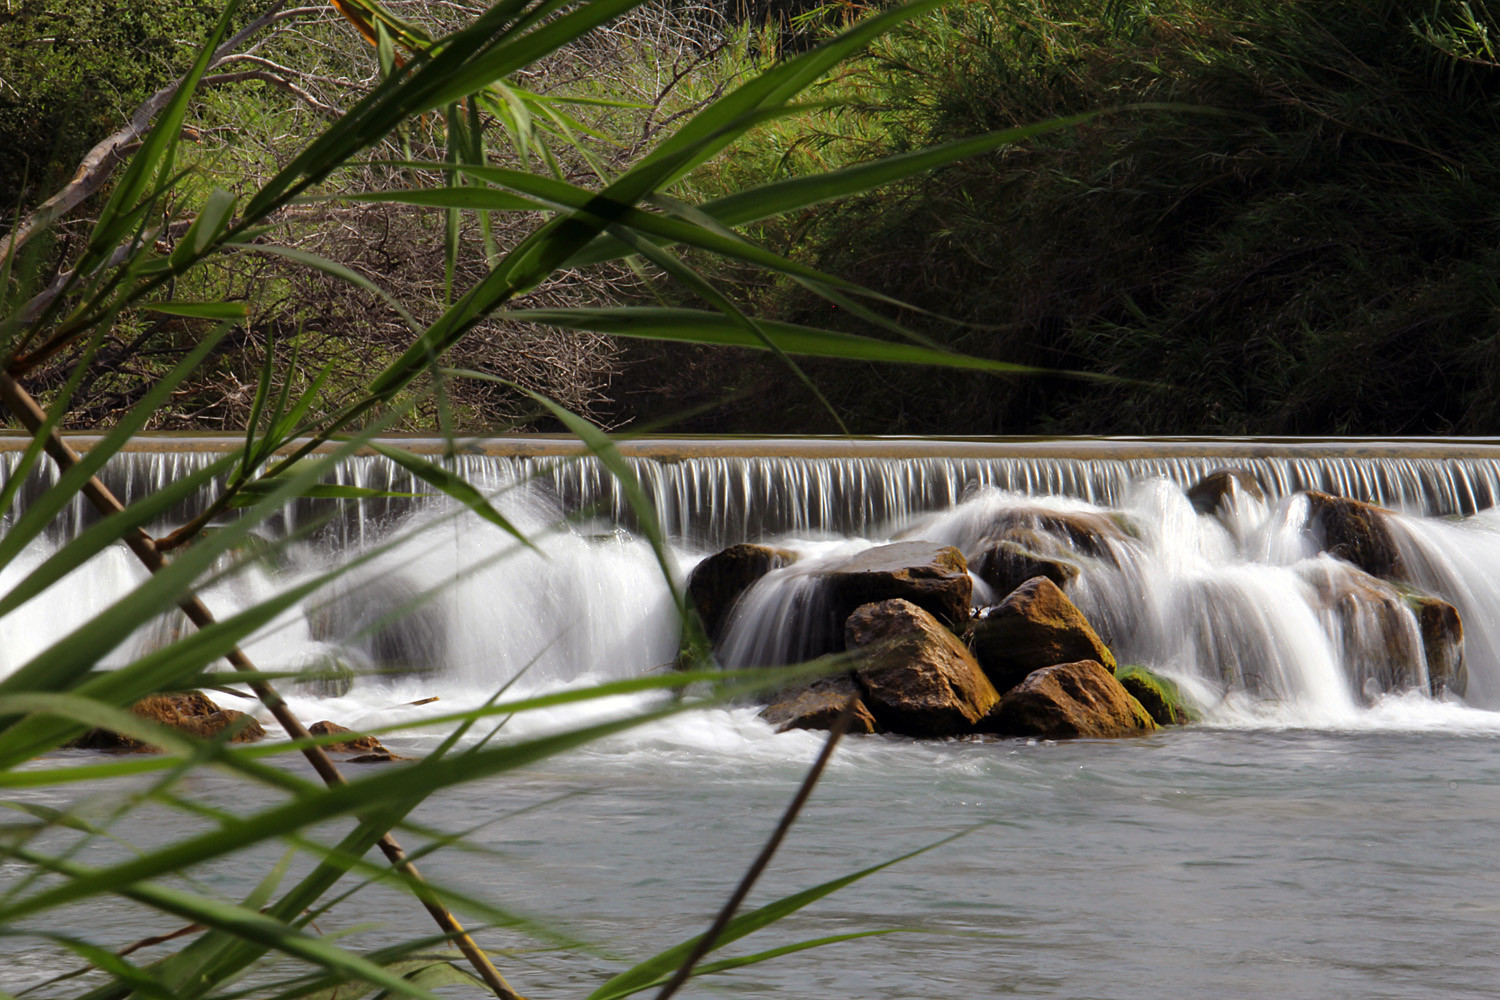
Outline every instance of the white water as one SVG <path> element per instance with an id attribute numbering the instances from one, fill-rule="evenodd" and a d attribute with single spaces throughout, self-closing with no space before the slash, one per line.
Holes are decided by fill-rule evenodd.
<path id="1" fill-rule="evenodd" d="M 998 514 L 1025 508 L 1123 516 L 1135 534 L 1112 541 L 1069 591 L 1127 662 L 1148 663 L 1180 679 L 1208 713 L 1208 723 L 1137 740 L 1098 742 L 848 740 L 751 903 L 763 902 L 984 823 L 968 837 L 861 882 L 745 944 L 739 952 L 845 931 L 903 927 L 917 932 L 863 939 L 704 981 L 691 995 L 913 997 L 1151 998 L 1155 996 L 1465 998 L 1491 995 L 1499 971 L 1495 860 L 1500 820 L 1500 514 L 1443 519 L 1496 486 L 1491 466 L 1300 460 L 1254 464 L 1271 501 L 1238 505 L 1224 520 L 1194 514 L 1182 492 L 1212 461 L 1076 462 L 1033 469 L 1002 461 L 977 476 L 972 462 L 718 460 L 638 466 L 671 538 L 669 564 L 680 580 L 700 557 L 747 536 L 803 550 L 804 562 L 777 573 L 747 597 L 740 633 L 723 655 L 750 663 L 792 656 L 797 584 L 817 562 L 893 538 L 918 536 L 971 548 Z M 378 652 L 407 672 L 364 677 L 342 698 L 292 693 L 297 714 L 358 727 L 411 726 L 387 738 L 396 750 L 419 754 L 440 735 L 410 724 L 482 702 L 509 680 L 517 694 L 656 670 L 676 655 L 677 622 L 655 553 L 612 515 L 617 498 L 594 465 L 561 466 L 495 502 L 540 544 L 542 556 L 450 504 L 370 503 L 286 550 L 284 566 L 257 566 L 212 588 L 205 598 L 223 614 L 390 542 L 331 593 L 309 598 L 248 645 L 263 668 L 296 667 L 332 654 L 372 668 Z M 416 819 L 470 835 L 501 858 L 447 851 L 423 861 L 427 875 L 565 926 L 621 957 L 533 950 L 505 967 L 531 997 L 580 997 L 633 960 L 699 932 L 757 849 L 821 741 L 817 733 L 776 734 L 748 707 L 689 713 L 606 740 L 531 772 L 439 794 Z M 1353 571 L 1317 550 L 1292 486 L 1313 485 L 1405 508 L 1397 532 L 1417 584 L 1454 602 L 1465 620 L 1469 688 L 1465 700 L 1434 699 L 1418 689 L 1374 691 L 1359 682 L 1387 658 L 1386 633 L 1324 601 Z M 0 622 L 0 674 L 27 661 L 142 579 L 127 553 L 110 551 Z M 48 927 L 116 948 L 177 923 L 106 899 L 82 912 L 60 911 Z M 409 902 L 376 895 L 319 920 L 325 932 L 369 922 L 350 945 L 374 948 L 413 934 Z M 78 964 L 47 941 L 7 939 L 0 989 L 15 990 Z M 501 735 L 524 735 L 638 707 L 642 698 L 518 714 Z M 231 897 L 246 893 L 281 850 L 269 844 L 263 856 L 236 856 L 192 873 Z M 238 811 L 267 804 L 269 792 L 207 772 L 193 779 L 205 802 Z M 134 458 L 110 475 L 148 490 L 201 460 Z M 542 465 L 469 458 L 466 473 L 496 491 Z M 88 517 L 81 513 L 0 573 L 6 591 Z M 409 491 L 414 485 L 378 460 L 361 460 L 350 481 Z M 113 831 L 146 847 L 171 835 L 144 810 Z M 117 662 L 159 641 L 169 626 L 148 622 L 113 654 Z M 404 609 L 383 647 L 358 627 Z M 317 505 L 290 508 L 271 532 L 310 523 Z M 523 935 L 491 932 L 484 944 L 533 946 Z M 343 607 L 353 635 L 317 626 Z M 849 492 L 877 484 L 875 499 Z"/>
<path id="2" fill-rule="evenodd" d="M 729 666 L 793 661 L 808 653 L 800 626 L 821 566 L 897 536 L 957 545 L 972 561 L 999 519 L 1049 511 L 1117 520 L 1129 530 L 1105 537 L 1107 551 L 1071 553 L 1086 569 L 1068 591 L 1124 663 L 1143 663 L 1182 682 L 1213 724 L 1329 727 L 1490 725 L 1489 709 L 1500 708 L 1500 516 L 1488 509 L 1459 520 L 1430 513 L 1461 510 L 1500 484 L 1495 463 L 1391 459 L 1259 459 L 1246 463 L 1268 488 L 1266 504 L 1243 496 L 1215 517 L 1195 514 L 1183 489 L 1213 465 L 1209 459 L 1095 460 L 711 459 L 668 463 L 634 460 L 669 537 L 667 564 L 679 584 L 699 558 L 763 525 L 785 529 L 749 537 L 801 552 L 800 562 L 769 575 L 745 596 L 720 654 Z M 310 538 L 290 543 L 276 567 L 257 565 L 210 588 L 204 597 L 222 615 L 362 553 L 373 558 L 250 641 L 248 651 L 265 669 L 299 669 L 337 658 L 364 674 L 352 692 L 326 707 L 361 716 L 405 699 L 441 695 L 447 709 L 480 700 L 508 681 L 523 691 L 662 670 L 675 659 L 679 625 L 661 565 L 644 539 L 608 516 L 621 497 L 596 463 L 465 457 L 457 464 L 539 548 L 537 552 L 450 502 L 378 501 L 355 504 Z M 1405 507 L 1410 513 L 1392 517 L 1415 586 L 1454 604 L 1463 620 L 1468 683 L 1464 698 L 1428 699 L 1420 635 L 1410 609 L 1335 598 L 1360 585 L 1360 573 L 1322 552 L 1307 524 L 1307 505 L 1288 488 L 1307 483 Z M 0 622 L 0 674 L 12 671 L 137 583 L 142 575 L 122 551 L 110 551 Z M 127 455 L 109 471 L 121 492 L 141 495 L 207 459 L 190 455 Z M 383 459 L 360 459 L 345 474 L 349 482 L 415 492 L 421 487 Z M 0 571 L 0 588 L 9 587 L 89 517 L 76 507 L 67 526 Z M 146 652 L 176 628 L 156 622 L 121 643 L 116 660 Z M 303 501 L 265 530 L 292 530 L 327 511 Z M 1057 493 L 998 488 L 995 482 L 1034 484 Z M 1000 599 L 976 579 L 976 603 Z M 39 478 L 22 495 L 34 498 L 47 483 Z"/>

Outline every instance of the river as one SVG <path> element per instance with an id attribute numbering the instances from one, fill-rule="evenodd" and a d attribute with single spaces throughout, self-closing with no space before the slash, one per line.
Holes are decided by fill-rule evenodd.
<path id="1" fill-rule="evenodd" d="M 699 980 L 689 995 L 915 997 L 1475 997 L 1493 994 L 1500 915 L 1494 860 L 1500 831 L 1500 518 L 1491 513 L 1500 465 L 1490 443 L 1396 446 L 1381 454 L 1331 454 L 1327 443 L 1247 443 L 1241 454 L 1204 442 L 1134 442 L 1132 452 L 1095 443 L 1035 443 L 1036 455 L 997 443 L 981 454 L 691 455 L 681 444 L 632 458 L 670 539 L 669 562 L 679 576 L 724 543 L 768 539 L 815 556 L 907 535 L 962 542 L 971 525 L 1018 506 L 1125 514 L 1133 525 L 1126 558 L 1074 594 L 1127 662 L 1146 662 L 1187 685 L 1205 721 L 1136 740 L 1058 742 L 986 739 L 924 742 L 881 736 L 848 739 L 753 898 L 753 905 L 962 833 L 958 838 L 874 874 L 732 948 L 734 954 L 847 931 L 899 929 Z M 302 718 L 398 728 L 387 743 L 418 756 L 439 737 L 414 721 L 478 703 L 519 674 L 514 691 L 555 690 L 652 671 L 674 656 L 678 624 L 655 557 L 597 466 L 534 455 L 466 457 L 465 472 L 498 492 L 501 510 L 546 541 L 540 557 L 445 503 L 374 502 L 316 528 L 275 564 L 210 589 L 206 599 L 222 613 L 406 533 L 348 585 L 375 605 L 421 604 L 387 643 L 317 634 L 316 613 L 290 612 L 247 647 L 264 667 L 304 665 L 334 649 L 365 664 L 428 649 L 434 672 L 360 681 L 342 697 L 292 696 Z M 471 835 L 495 853 L 442 851 L 423 863 L 429 875 L 561 926 L 600 950 L 547 950 L 515 931 L 487 932 L 486 944 L 530 948 L 500 963 L 529 998 L 581 996 L 629 962 L 701 931 L 752 857 L 822 743 L 817 733 L 777 734 L 747 706 L 677 715 L 514 775 L 438 794 L 421 809 L 421 821 Z M 1398 508 L 1401 542 L 1463 616 L 1469 687 L 1463 698 L 1360 687 L 1356 661 L 1378 654 L 1311 603 L 1312 581 L 1345 570 L 1308 539 L 1294 492 L 1309 486 Z M 123 554 L 107 555 L 0 622 L 0 670 L 11 670 L 140 578 Z M 1214 466 L 1247 467 L 1266 488 L 1266 500 L 1219 519 L 1192 513 L 1183 490 Z M 169 925 L 124 903 L 59 914 L 57 926 L 116 948 Z M 374 921 L 353 940 L 373 947 L 413 932 L 411 905 L 376 892 L 328 918 L 326 930 Z M 68 967 L 54 946 L 7 938 L 0 987 L 14 990 Z M 501 733 L 511 739 L 642 706 L 645 699 L 521 714 Z M 202 458 L 146 451 L 111 471 L 123 491 L 144 491 Z M 246 892 L 272 854 L 221 862 L 190 874 L 226 894 Z M 195 777 L 204 800 L 242 810 L 266 795 L 225 776 Z M 350 481 L 415 488 L 380 459 L 353 467 Z M 118 832 L 149 846 L 166 834 L 151 812 L 134 814 Z M 275 531 L 311 525 L 316 504 L 288 509 Z M 0 590 L 46 553 L 41 545 L 0 574 Z M 121 657 L 159 640 L 149 624 L 121 644 Z M 33 766 L 69 766 L 91 755 L 66 751 Z"/>

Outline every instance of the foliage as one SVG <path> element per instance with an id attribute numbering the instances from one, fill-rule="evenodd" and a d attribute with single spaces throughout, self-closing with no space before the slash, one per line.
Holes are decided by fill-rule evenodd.
<path id="1" fill-rule="evenodd" d="M 956 329 L 913 315 L 912 325 L 967 353 L 1123 377 L 1114 383 L 1047 378 L 1008 383 L 879 370 L 819 371 L 825 391 L 856 429 L 870 432 L 1019 433 L 1492 434 L 1500 423 L 1495 378 L 1500 341 L 1496 219 L 1500 219 L 1500 66 L 1492 55 L 1500 9 L 1490 3 L 1384 0 L 1076 3 L 1071 0 L 987 0 L 948 8 L 941 23 L 916 24 L 889 39 L 844 88 L 866 107 L 780 137 L 783 148 L 836 149 L 876 142 L 883 151 L 1085 110 L 1148 102 L 1214 110 L 1126 110 L 848 203 L 835 212 L 789 220 L 779 239 L 819 267 L 856 276 L 914 304 L 975 325 Z M 703 429 L 783 431 L 827 423 L 765 370 L 739 365 L 730 384 L 757 387 L 755 412 L 721 414 Z M 838 314 L 786 284 L 758 293 L 763 306 L 785 319 L 838 323 Z M 644 401 L 645 408 L 693 398 L 691 372 Z M 693 364 L 730 366 L 726 359 L 700 358 Z"/>
<path id="2" fill-rule="evenodd" d="M 515 996 L 448 911 L 554 943 L 568 936 L 455 886 L 427 883 L 391 835 L 431 793 L 517 769 L 649 721 L 829 670 L 828 663 L 742 674 L 699 669 L 523 698 L 499 689 L 484 707 L 432 719 L 442 742 L 420 762 L 344 782 L 319 748 L 335 738 L 310 738 L 240 644 L 404 538 L 390 537 L 330 572 L 308 575 L 217 621 L 193 590 L 268 555 L 251 533 L 296 497 L 336 502 L 370 495 L 338 482 L 340 464 L 424 405 L 444 421 L 454 382 L 508 383 L 570 431 L 621 484 L 674 589 L 660 528 L 609 436 L 565 406 L 498 373 L 451 368 L 453 353 L 497 314 L 520 323 L 766 351 L 800 377 L 793 355 L 899 361 L 1004 373 L 1013 366 L 950 354 L 910 336 L 872 307 L 882 297 L 763 249 L 739 229 L 1002 145 L 1034 130 L 1005 132 L 825 176 L 767 182 L 720 199 L 692 200 L 679 182 L 763 123 L 798 114 L 800 96 L 883 32 L 936 10 L 934 0 L 889 10 L 694 105 L 622 166 L 591 162 L 566 102 L 524 89 L 528 73 L 634 6 L 634 0 L 569 5 L 548 0 L 500 0 L 441 38 L 369 0 L 340 0 L 340 8 L 375 44 L 381 76 L 289 155 L 268 157 L 264 173 L 227 177 L 184 145 L 184 123 L 202 108 L 196 88 L 281 16 L 273 6 L 230 36 L 235 7 L 225 10 L 180 86 L 166 89 L 100 204 L 92 202 L 69 252 L 38 251 L 53 215 L 25 215 L 0 244 L 0 400 L 34 437 L 0 486 L 2 618 L 123 541 L 151 571 L 140 584 L 0 680 L 0 782 L 16 792 L 17 821 L 0 828 L 0 852 L 13 876 L 0 895 L 0 931 L 56 941 L 87 965 L 89 998 L 140 997 L 396 995 L 429 998 L 434 987 L 475 981 L 450 961 L 453 944 L 497 997 Z M 263 256 L 352 284 L 399 316 L 405 339 L 390 344 L 360 395 L 328 395 L 334 363 L 309 365 L 306 336 L 264 337 L 261 362 L 245 384 L 244 445 L 123 508 L 92 476 L 195 380 L 223 379 L 225 352 L 285 286 L 220 270 L 224 263 Z M 443 289 L 433 301 L 407 303 L 368 274 L 284 240 L 286 219 L 308 206 L 389 204 L 434 215 L 442 243 Z M 794 277 L 893 335 L 887 339 L 756 320 L 679 255 L 683 247 Z M 203 685 L 249 687 L 289 740 L 255 748 L 177 734 L 127 712 L 141 697 Z M 541 307 L 527 298 L 559 272 L 638 257 L 684 283 L 713 309 Z M 700 958 L 883 866 L 876 865 L 736 916 L 728 905 L 712 933 L 631 967 L 599 987 L 595 996 L 624 996 L 666 981 L 665 997 Z M 367 881 L 402 888 L 438 921 L 434 931 L 376 951 L 357 951 L 316 933 L 317 918 Z M 189 924 L 150 965 L 47 929 L 50 915 L 110 895 Z M 169 338 L 172 349 L 82 457 L 54 434 L 88 380 L 117 376 L 121 348 Z M 498 738 L 503 719 L 520 712 L 653 690 L 684 693 L 635 714 L 530 737 Z M 511 541 L 514 552 L 532 544 L 484 495 L 445 467 L 384 444 L 379 449 Z M 38 767 L 31 763 L 91 726 L 115 729 L 167 751 L 153 758 Z M 240 900 L 192 882 L 196 866 L 274 845 L 293 852 Z M 158 647 L 117 669 L 104 669 L 123 637 L 176 605 L 197 629 L 165 632 Z M 232 811 L 197 798 L 193 778 L 203 768 L 221 769 L 260 791 Z M 145 808 L 169 811 L 161 845 L 117 852 L 113 826 Z M 513 244 L 489 246 L 468 281 L 458 266 L 460 231 L 499 232 L 498 219 L 522 232 Z M 103 518 L 56 548 L 38 549 L 50 524 L 83 494 Z M 57 479 L 22 507 L 12 505 L 27 474 L 46 458 L 58 464 Z M 476 132 L 493 127 L 521 150 L 517 163 L 491 163 Z M 298 748 L 324 780 L 321 786 L 262 758 Z M 204 490 L 212 497 L 191 520 L 159 538 L 163 517 Z M 836 935 L 708 965 L 723 970 L 852 936 Z M 43 408 L 26 389 L 41 374 L 53 378 Z M 813 771 L 781 826 L 783 833 L 817 776 Z M 567 162 L 588 163 L 587 177 L 570 176 Z"/>

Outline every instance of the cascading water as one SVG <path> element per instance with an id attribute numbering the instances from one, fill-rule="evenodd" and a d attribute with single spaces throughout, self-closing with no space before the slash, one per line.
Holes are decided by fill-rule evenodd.
<path id="1" fill-rule="evenodd" d="M 804 619 L 815 614 L 818 569 L 863 548 L 899 537 L 956 545 L 973 560 L 998 520 L 1060 516 L 1106 525 L 1089 545 L 1054 532 L 1083 570 L 1068 592 L 1125 663 L 1144 663 L 1183 682 L 1213 719 L 1337 725 L 1389 697 L 1421 697 L 1435 686 L 1409 588 L 1450 602 L 1462 620 L 1469 706 L 1500 708 L 1500 518 L 1486 510 L 1500 494 L 1500 457 L 1195 455 L 1157 442 L 1134 457 L 1004 456 L 633 457 L 632 463 L 668 539 L 673 573 L 680 581 L 699 558 L 737 541 L 770 542 L 803 555 L 796 564 L 770 573 L 742 598 L 718 653 L 728 665 L 785 662 L 806 655 Z M 362 553 L 370 559 L 252 642 L 250 653 L 268 669 L 342 663 L 391 696 L 455 687 L 481 692 L 518 677 L 525 686 L 634 675 L 668 665 L 676 655 L 680 624 L 659 564 L 613 478 L 593 459 L 460 454 L 455 469 L 490 493 L 507 516 L 538 543 L 539 553 L 445 500 L 298 501 L 264 527 L 269 534 L 307 532 L 252 571 L 209 587 L 204 599 L 226 612 Z M 100 557 L 0 623 L 0 672 L 10 672 L 141 578 L 122 552 Z M 1300 491 L 1309 488 L 1403 510 L 1391 519 L 1409 574 L 1399 589 L 1323 552 Z M 104 477 L 122 496 L 140 497 L 212 459 L 207 454 L 134 452 L 117 457 Z M 1214 515 L 1196 513 L 1184 491 L 1204 475 L 1228 464 L 1248 471 L 1265 488 L 1266 500 L 1236 494 Z M 342 482 L 396 492 L 425 493 L 425 486 L 382 457 L 360 457 L 345 466 Z M 44 542 L 49 549 L 90 522 L 92 515 L 76 504 Z M 158 623 L 124 641 L 116 656 L 137 654 L 163 640 Z M 41 546 L 0 572 L 0 588 L 11 584 L 46 554 Z M 43 471 L 21 490 L 18 511 L 51 483 Z M 208 489 L 166 520 L 178 523 L 211 494 Z M 0 474 L 9 475 L 18 456 L 0 453 Z M 977 603 L 1001 599 L 977 580 Z"/>

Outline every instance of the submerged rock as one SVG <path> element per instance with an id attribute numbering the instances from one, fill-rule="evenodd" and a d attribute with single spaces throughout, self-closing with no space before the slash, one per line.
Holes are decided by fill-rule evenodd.
<path id="1" fill-rule="evenodd" d="M 200 691 L 150 695 L 131 706 L 131 713 L 154 723 L 200 739 L 212 739 L 229 730 L 229 741 L 239 743 L 257 742 L 265 737 L 266 731 L 254 718 L 241 711 L 223 709 Z M 127 735 L 104 729 L 93 729 L 63 745 L 70 748 L 106 750 L 116 752 L 159 752 L 159 748 Z"/>
<path id="2" fill-rule="evenodd" d="M 988 546 L 1011 539 L 1041 554 L 1054 554 L 1060 550 L 1055 547 L 1038 545 L 1035 538 L 1039 535 L 1055 543 L 1067 552 L 1102 560 L 1111 565 L 1119 565 L 1112 546 L 1130 538 L 1119 515 L 1113 516 L 1091 511 L 1057 511 L 1039 507 L 1022 506 L 1008 509 L 996 515 L 980 546 L 975 549 L 976 556 Z"/>
<path id="3" fill-rule="evenodd" d="M 1188 490 L 1186 495 L 1196 512 L 1202 515 L 1213 515 L 1231 506 L 1241 497 L 1264 503 L 1266 499 L 1263 489 L 1254 474 L 1246 470 L 1235 468 L 1223 468 L 1212 471 L 1201 479 Z"/>
<path id="4" fill-rule="evenodd" d="M 798 729 L 809 730 L 830 730 L 851 695 L 856 696 L 853 715 L 848 731 L 852 733 L 872 734 L 881 731 L 873 715 L 860 697 L 861 690 L 850 675 L 841 674 L 835 676 L 817 679 L 804 687 L 785 692 L 761 711 L 760 717 L 778 728 L 778 733 Z"/>
<path id="5" fill-rule="evenodd" d="M 300 693 L 316 697 L 331 698 L 344 696 L 352 689 L 356 675 L 355 669 L 345 658 L 335 654 L 327 653 L 314 658 L 301 668 L 298 676 L 292 679 L 292 687 Z"/>
<path id="6" fill-rule="evenodd" d="M 715 642 L 721 638 L 736 603 L 753 584 L 772 570 L 791 564 L 798 558 L 795 552 L 757 544 L 736 544 L 702 560 L 690 573 L 687 583 L 687 597 L 698 613 L 708 639 Z"/>
<path id="7" fill-rule="evenodd" d="M 1032 545 L 1025 544 L 1021 539 L 1004 539 L 982 550 L 971 563 L 974 573 L 1001 596 L 1006 596 L 1026 581 L 1035 577 L 1045 577 L 1062 589 L 1080 574 L 1081 568 L 1077 562 L 1064 556 L 1044 553 L 1044 539 L 1035 532 L 1026 532 Z"/>
<path id="8" fill-rule="evenodd" d="M 1194 720 L 1195 714 L 1189 707 L 1179 688 L 1174 682 L 1138 665 L 1127 665 L 1116 669 L 1115 677 L 1126 691 L 1137 700 L 1159 726 L 1184 725 Z"/>
<path id="9" fill-rule="evenodd" d="M 1037 576 L 1018 587 L 998 605 L 984 610 L 973 623 L 967 635 L 968 643 L 980 665 L 996 688 L 1004 691 L 1020 683 L 1033 671 L 1056 664 L 1087 660 L 1098 662 L 1111 673 L 1117 665 L 1114 656 L 1083 615 L 1050 579 Z"/>
<path id="10" fill-rule="evenodd" d="M 856 657 L 855 677 L 872 714 L 885 730 L 912 736 L 946 736 L 967 733 L 994 705 L 1000 696 L 965 646 L 933 616 L 910 601 L 899 599 L 864 605 L 849 616 L 846 625 L 846 644 Z"/>
<path id="11" fill-rule="evenodd" d="M 367 659 L 373 672 L 385 675 L 425 675 L 438 670 L 446 658 L 449 628 L 443 608 L 413 583 L 396 575 L 351 580 L 343 590 L 334 593 L 309 608 L 306 613 L 311 638 L 357 650 Z"/>
<path id="12" fill-rule="evenodd" d="M 1335 496 L 1314 489 L 1303 492 L 1309 506 L 1308 526 L 1323 550 L 1377 577 L 1406 580 L 1406 568 L 1388 521 L 1391 512 L 1371 504 Z"/>
<path id="13" fill-rule="evenodd" d="M 981 725 L 981 729 L 1003 735 L 1030 736 L 1052 739 L 1087 737 L 1099 738 L 1141 735 L 1154 731 L 1157 727 L 1148 711 L 1100 663 L 1087 660 L 1049 666 L 1033 672 L 1020 684 L 1008 691 Z"/>

